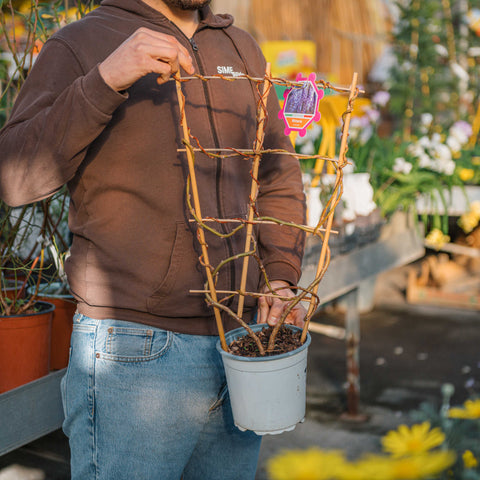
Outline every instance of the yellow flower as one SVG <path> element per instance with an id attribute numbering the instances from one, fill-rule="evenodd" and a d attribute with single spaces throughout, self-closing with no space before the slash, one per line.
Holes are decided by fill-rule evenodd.
<path id="1" fill-rule="evenodd" d="M 471 161 L 472 161 L 472 164 L 478 166 L 476 165 L 480 165 L 480 157 L 476 156 L 474 157 L 473 157 Z"/>
<path id="2" fill-rule="evenodd" d="M 480 220 L 480 201 L 475 201 L 470 204 L 469 211 L 461 215 L 458 221 L 458 225 L 462 228 L 464 232 L 468 234 L 477 226 Z"/>
<path id="3" fill-rule="evenodd" d="M 455 461 L 455 453 L 451 451 L 437 451 L 406 457 L 399 458 L 375 456 L 370 456 L 356 463 L 356 469 L 364 474 L 364 480 L 414 480 L 427 479 L 437 475 L 451 466 Z M 349 480 L 348 476 L 343 479 Z"/>
<path id="4" fill-rule="evenodd" d="M 438 428 L 430 429 L 430 422 L 423 422 L 425 423 L 413 425 L 410 429 L 407 425 L 400 425 L 397 430 L 388 432 L 382 439 L 383 451 L 390 453 L 394 457 L 399 457 L 424 453 L 442 444 L 445 439 L 445 434 Z"/>
<path id="5" fill-rule="evenodd" d="M 457 223 L 461 227 L 463 231 L 467 234 L 473 231 L 473 229 L 477 226 L 478 222 L 478 218 L 470 213 L 466 213 L 461 215 Z"/>
<path id="6" fill-rule="evenodd" d="M 271 480 L 323 480 L 338 479 L 338 473 L 346 463 L 342 452 L 332 451 L 323 451 L 317 448 L 313 447 L 307 450 L 293 450 L 284 452 L 270 459 L 267 464 L 267 471 Z"/>
<path id="7" fill-rule="evenodd" d="M 470 204 L 470 212 L 480 218 L 480 201 L 475 201 Z"/>
<path id="8" fill-rule="evenodd" d="M 426 237 L 425 240 L 428 245 L 429 246 L 438 250 L 443 247 L 442 246 L 450 241 L 450 236 L 446 235 L 438 228 L 433 228 L 430 232 Z"/>
<path id="9" fill-rule="evenodd" d="M 480 419 L 480 399 L 475 400 L 467 400 L 464 404 L 463 408 L 451 408 L 448 413 L 449 418 L 470 419 Z"/>
<path id="10" fill-rule="evenodd" d="M 467 469 L 477 468 L 478 464 L 478 460 L 470 450 L 466 450 L 463 454 L 462 457 L 464 463 L 464 467 Z"/>
<path id="11" fill-rule="evenodd" d="M 460 168 L 459 175 L 460 179 L 465 182 L 471 180 L 474 176 L 474 171 L 473 169 L 463 168 L 461 170 Z"/>

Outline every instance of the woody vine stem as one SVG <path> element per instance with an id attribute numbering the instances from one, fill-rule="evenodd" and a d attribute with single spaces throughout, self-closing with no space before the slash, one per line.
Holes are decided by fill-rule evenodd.
<path id="1" fill-rule="evenodd" d="M 259 186 L 258 173 L 262 155 L 268 153 L 300 156 L 295 153 L 279 149 L 263 150 L 264 127 L 268 118 L 267 109 L 267 98 L 273 84 L 289 87 L 299 86 L 300 83 L 271 77 L 269 64 L 267 64 L 265 76 L 260 78 L 243 75 L 236 77 L 225 77 L 221 75 L 207 76 L 198 75 L 182 78 L 177 74 L 174 78 L 178 100 L 184 148 L 177 151 L 187 153 L 188 173 L 186 192 L 186 201 L 193 221 L 197 227 L 197 239 L 201 248 L 200 262 L 205 268 L 207 280 L 203 290 L 192 291 L 192 293 L 204 293 L 207 301 L 213 308 L 222 348 L 228 351 L 221 315 L 225 312 L 243 326 L 254 340 L 261 356 L 274 351 L 275 337 L 291 310 L 302 301 L 308 301 L 309 305 L 300 342 L 305 342 L 310 320 L 319 304 L 318 289 L 330 262 L 330 252 L 328 241 L 331 233 L 336 233 L 332 228 L 334 210 L 340 200 L 343 190 L 343 169 L 347 163 L 346 156 L 349 125 L 355 99 L 359 92 L 357 85 L 357 73 L 353 75 L 352 83 L 349 89 L 334 86 L 322 80 L 315 82 L 322 88 L 329 88 L 340 93 L 349 93 L 348 106 L 344 114 L 339 155 L 338 160 L 313 154 L 310 158 L 320 158 L 333 163 L 336 173 L 335 184 L 331 195 L 315 227 L 310 227 L 271 217 L 259 216 L 256 209 L 256 202 Z M 185 98 L 182 91 L 182 82 L 195 80 L 210 81 L 215 79 L 229 81 L 248 81 L 256 83 L 259 98 L 256 119 L 257 127 L 255 141 L 252 150 L 231 148 L 205 149 L 189 130 L 185 112 Z M 315 278 L 309 286 L 304 288 L 298 286 L 292 287 L 298 293 L 293 297 L 287 298 L 279 295 L 272 287 L 257 251 L 253 230 L 254 224 L 267 224 L 299 229 L 320 238 L 323 242 Z M 252 178 L 248 218 L 222 219 L 202 216 L 197 182 L 195 172 L 195 152 L 201 152 L 211 158 L 225 159 L 234 156 L 246 159 L 253 164 L 250 172 Z M 251 328 L 242 318 L 245 296 L 260 297 L 276 297 L 289 303 L 273 330 L 266 350 Z M 246 228 L 246 235 L 244 251 L 224 260 L 215 267 L 210 264 L 208 254 L 208 246 L 205 237 L 205 230 L 223 238 L 233 235 Z M 238 259 L 242 260 L 243 264 L 240 288 L 236 291 L 216 290 L 216 279 L 220 269 L 230 262 Z M 245 291 L 249 263 L 252 259 L 257 262 L 269 292 L 263 293 Z M 238 224 L 230 233 L 221 233 L 211 225 L 229 223 Z M 239 299 L 236 313 L 225 305 L 225 301 L 237 295 Z M 197 147 L 192 146 L 191 139 L 195 140 Z M 227 295 L 219 300 L 218 294 Z"/>

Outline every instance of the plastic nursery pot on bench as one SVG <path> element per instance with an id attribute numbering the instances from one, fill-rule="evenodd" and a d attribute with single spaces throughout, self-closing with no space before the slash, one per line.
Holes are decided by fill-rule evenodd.
<path id="1" fill-rule="evenodd" d="M 249 430 L 253 431 L 258 435 L 277 434 L 294 429 L 297 423 L 302 422 L 305 416 L 306 394 L 306 377 L 307 353 L 311 338 L 308 333 L 305 343 L 300 347 L 293 351 L 274 356 L 256 357 L 244 357 L 232 354 L 223 350 L 219 341 L 216 348 L 221 354 L 225 370 L 234 421 L 235 425 L 242 431 Z M 226 333 L 226 340 L 228 344 L 248 333 L 241 327 Z M 250 325 L 254 332 L 260 331 L 266 324 Z M 298 327 L 286 325 L 293 330 L 302 331 Z"/>
<path id="2" fill-rule="evenodd" d="M 50 340 L 51 327 L 54 305 L 46 302 L 35 302 L 38 312 L 7 316 L 0 316 L 0 393 L 7 391 L 49 374 Z"/>
<path id="3" fill-rule="evenodd" d="M 47 285 L 41 285 L 38 294 L 38 299 L 44 301 L 51 303 L 56 307 L 53 314 L 51 338 L 50 367 L 53 370 L 58 370 L 67 367 L 68 363 L 70 341 L 73 325 L 73 317 L 76 310 L 76 301 L 72 295 L 63 291 L 61 282 L 54 282 Z M 33 293 L 36 288 L 30 287 L 28 292 Z"/>

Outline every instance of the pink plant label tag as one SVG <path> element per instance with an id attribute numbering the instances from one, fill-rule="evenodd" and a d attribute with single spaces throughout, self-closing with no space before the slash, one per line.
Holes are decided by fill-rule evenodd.
<path id="1" fill-rule="evenodd" d="M 301 82 L 301 85 L 292 87 L 284 92 L 284 104 L 279 114 L 279 118 L 284 120 L 286 126 L 285 131 L 285 135 L 289 135 L 293 131 L 298 131 L 300 136 L 304 136 L 309 125 L 320 120 L 321 115 L 318 109 L 320 100 L 324 95 L 323 89 L 318 89 L 315 82 L 316 78 L 316 73 L 311 73 L 306 79 L 300 72 L 296 78 L 296 82 Z"/>

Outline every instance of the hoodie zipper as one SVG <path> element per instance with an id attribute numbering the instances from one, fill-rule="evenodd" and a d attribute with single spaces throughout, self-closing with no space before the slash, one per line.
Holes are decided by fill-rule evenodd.
<path id="1" fill-rule="evenodd" d="M 211 105 L 210 96 L 206 82 L 202 82 L 202 84 L 206 101 L 206 107 L 212 134 L 215 148 L 219 149 L 220 145 L 217 132 L 215 127 Z M 221 159 L 217 159 L 216 174 L 216 194 L 217 210 L 220 218 L 224 218 L 224 214 L 220 199 L 220 181 L 222 173 L 222 163 Z M 199 53 L 199 49 L 193 37 L 189 38 L 172 22 L 170 22 L 181 34 L 190 43 L 196 62 L 198 66 L 200 75 L 205 75 L 205 71 Z M 229 262 L 231 283 L 230 286 L 231 291 L 235 291 L 235 269 L 234 262 Z M 231 239 L 226 237 L 229 258 L 234 255 Z M 227 233 L 226 225 L 221 225 L 222 233 Z M 224 303 L 229 307 L 233 302 L 233 298 Z"/>

